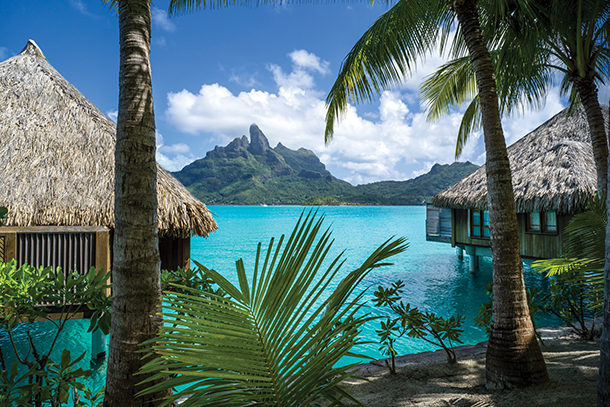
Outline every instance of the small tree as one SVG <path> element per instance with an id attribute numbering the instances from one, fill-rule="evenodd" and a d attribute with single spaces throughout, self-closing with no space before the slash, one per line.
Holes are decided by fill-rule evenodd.
<path id="1" fill-rule="evenodd" d="M 457 359 L 453 342 L 463 343 L 459 338 L 464 329 L 459 329 L 466 318 L 459 315 L 446 319 L 437 316 L 431 312 L 420 312 L 417 307 L 411 308 L 409 302 L 405 305 L 402 301 L 397 305 L 404 283 L 399 280 L 386 289 L 379 285 L 375 294 L 375 307 L 388 306 L 396 316 L 393 320 L 389 318 L 381 322 L 381 329 L 376 331 L 382 345 L 379 349 L 391 358 L 391 364 L 386 360 L 386 364 L 392 374 L 396 374 L 395 363 L 395 357 L 397 353 L 394 347 L 394 342 L 405 334 L 410 337 L 422 339 L 445 350 L 448 363 L 455 363 Z"/>

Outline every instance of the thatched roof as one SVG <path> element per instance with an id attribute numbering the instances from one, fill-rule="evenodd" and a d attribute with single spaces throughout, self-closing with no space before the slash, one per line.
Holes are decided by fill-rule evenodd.
<path id="1" fill-rule="evenodd" d="M 116 125 L 52 67 L 36 44 L 31 39 L 20 54 L 0 63 L 0 205 L 9 207 L 8 226 L 31 226 L 48 225 L 71 226 L 101 226 L 114 227 L 114 156 Z M 203 237 L 218 228 L 207 207 L 191 195 L 180 182 L 157 164 L 158 188 L 158 225 L 160 236 L 188 236 L 192 233 Z"/>
<path id="2" fill-rule="evenodd" d="M 580 109 L 569 118 L 565 109 L 513 144 L 508 149 L 517 212 L 524 212 L 553 210 L 563 214 L 583 211 L 588 199 L 594 196 L 597 188 L 596 170 L 591 145 L 589 129 L 584 110 Z M 486 168 L 482 166 L 471 174 L 433 197 L 432 204 L 438 207 L 487 210 Z M 607 127 L 608 123 L 608 106 L 602 107 Z"/>

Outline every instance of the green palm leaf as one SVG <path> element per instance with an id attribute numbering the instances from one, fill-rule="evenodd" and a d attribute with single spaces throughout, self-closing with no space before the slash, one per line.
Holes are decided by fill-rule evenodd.
<path id="1" fill-rule="evenodd" d="M 325 398 L 335 405 L 345 405 L 341 399 L 346 398 L 352 406 L 359 404 L 336 385 L 353 374 L 351 365 L 335 367 L 336 363 L 356 346 L 362 325 L 373 318 L 360 313 L 362 295 L 353 296 L 354 290 L 370 270 L 389 264 L 386 259 L 405 250 L 407 246 L 404 238 L 391 239 L 382 244 L 359 268 L 353 271 L 327 296 L 328 287 L 334 282 L 343 263 L 339 256 L 323 268 L 323 263 L 332 245 L 330 231 L 321 232 L 322 219 L 310 213 L 301 217 L 285 245 L 283 236 L 276 247 L 272 238 L 263 259 L 259 243 L 252 279 L 248 279 L 242 260 L 237 261 L 238 288 L 214 270 L 196 264 L 229 295 L 229 299 L 186 289 L 190 293 L 164 292 L 164 316 L 166 325 L 152 344 L 153 359 L 144 367 L 142 372 L 156 372 L 155 378 L 166 376 L 170 378 L 146 390 L 147 393 L 177 386 L 187 386 L 166 401 L 166 405 L 184 396 L 189 396 L 182 406 L 307 406 L 316 398 Z"/>
<path id="2" fill-rule="evenodd" d="M 346 111 L 348 102 L 357 103 L 363 101 L 369 102 L 384 90 L 401 83 L 416 67 L 416 62 L 433 50 L 440 38 L 441 47 L 446 46 L 450 27 L 454 17 L 450 9 L 442 2 L 425 2 L 410 0 L 401 0 L 377 20 L 356 43 L 343 62 L 338 76 L 326 100 L 327 106 L 325 141 L 330 142 L 333 134 L 335 121 Z"/>

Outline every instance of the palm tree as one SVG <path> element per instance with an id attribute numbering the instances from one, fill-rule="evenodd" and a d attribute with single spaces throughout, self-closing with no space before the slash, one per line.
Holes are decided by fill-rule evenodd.
<path id="1" fill-rule="evenodd" d="M 503 46 L 498 47 L 497 74 L 500 82 L 498 86 L 500 98 L 506 111 L 528 99 L 532 102 L 540 101 L 552 77 L 552 70 L 563 73 L 562 93 L 569 93 L 572 108 L 581 102 L 584 107 L 589 125 L 597 172 L 598 195 L 604 196 L 608 189 L 608 140 L 597 95 L 597 83 L 609 78 L 610 48 L 608 41 L 610 34 L 610 3 L 606 0 L 580 0 L 576 3 L 556 0 L 531 2 L 536 6 L 534 16 L 525 14 L 507 21 L 519 24 L 507 25 L 504 31 L 492 28 L 489 31 L 506 35 Z M 436 118 L 448 111 L 446 107 L 468 99 L 472 94 L 474 79 L 466 59 L 452 61 L 445 65 L 423 84 L 423 96 L 430 102 L 432 118 Z M 610 406 L 610 262 L 606 262 L 604 270 L 604 320 L 600 346 L 601 350 L 600 371 L 598 382 L 598 406 Z M 456 151 L 456 157 L 479 118 L 478 103 L 475 96 L 462 121 Z M 610 240 L 606 246 L 606 257 L 610 257 Z M 610 236 L 610 221 L 609 223 L 606 236 Z"/>
<path id="2" fill-rule="evenodd" d="M 486 356 L 486 383 L 488 388 L 501 388 L 537 384 L 548 380 L 546 368 L 529 315 L 519 248 L 519 240 L 510 168 L 502 128 L 492 60 L 484 39 L 479 19 L 479 10 L 484 11 L 486 16 L 502 15 L 506 3 L 499 1 L 455 0 L 451 2 L 440 0 L 425 2 L 402 0 L 377 20 L 356 44 L 344 61 L 339 75 L 328 96 L 325 138 L 327 142 L 331 141 L 335 121 L 346 108 L 348 101 L 368 100 L 389 86 L 400 82 L 406 74 L 414 69 L 417 59 L 431 51 L 439 39 L 443 50 L 447 45 L 451 27 L 457 18 L 458 30 L 452 49 L 455 55 L 467 53 L 472 61 L 478 92 L 486 152 L 487 185 L 494 280 L 493 324 Z"/>
<path id="3" fill-rule="evenodd" d="M 580 0 L 575 6 L 572 1 L 558 0 L 553 1 L 537 0 L 529 2 L 531 7 L 526 10 L 517 4 L 506 10 L 506 19 L 487 19 L 486 39 L 496 46 L 492 53 L 496 70 L 496 81 L 501 104 L 501 111 L 508 113 L 528 102 L 532 104 L 542 104 L 548 87 L 553 83 L 553 73 L 562 73 L 561 92 L 570 96 L 571 109 L 581 103 L 584 107 L 589 125 L 597 172 L 598 193 L 602 196 L 606 193 L 608 148 L 603 116 L 597 95 L 597 83 L 609 77 L 610 49 L 607 42 L 610 28 L 608 21 L 610 13 L 610 1 Z M 423 100 L 430 106 L 429 118 L 435 120 L 448 113 L 450 108 L 471 99 L 471 103 L 464 116 L 460 129 L 456 152 L 458 158 L 470 132 L 479 125 L 480 119 L 474 74 L 470 60 L 462 57 L 446 63 L 422 84 Z"/>
<path id="4" fill-rule="evenodd" d="M 161 317 L 157 315 L 161 305 L 160 288 L 160 259 L 158 246 L 155 141 L 155 127 L 149 54 L 151 25 L 150 0 L 105 0 L 113 7 L 118 7 L 120 42 L 119 100 L 115 158 L 115 220 L 112 279 L 113 287 L 111 333 L 109 349 L 104 406 L 113 407 L 154 406 L 166 395 L 165 391 L 143 397 L 134 397 L 144 387 L 136 385 L 145 378 L 136 374 L 143 364 L 140 343 L 155 337 L 162 323 Z"/>

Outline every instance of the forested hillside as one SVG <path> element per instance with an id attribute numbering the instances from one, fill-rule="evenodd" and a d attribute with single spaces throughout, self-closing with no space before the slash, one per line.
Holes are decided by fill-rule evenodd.
<path id="1" fill-rule="evenodd" d="M 470 163 L 454 163 L 450 165 L 434 165 L 429 173 L 408 181 L 384 181 L 364 185 L 354 186 L 333 176 L 320 161 L 313 151 L 305 149 L 291 150 L 280 143 L 274 148 L 270 147 L 267 138 L 254 123 L 250 128 L 250 140 L 245 136 L 235 139 L 225 147 L 219 146 L 207 153 L 205 158 L 197 160 L 174 174 L 189 190 L 192 194 L 206 204 L 224 204 L 245 205 L 268 204 L 338 204 L 342 203 L 394 205 L 416 205 L 430 200 L 433 195 L 452 184 L 479 167 Z"/>

